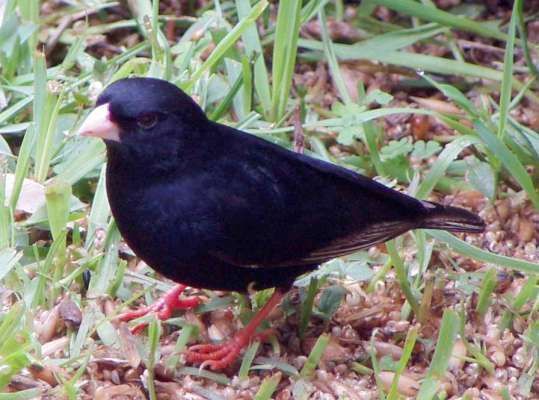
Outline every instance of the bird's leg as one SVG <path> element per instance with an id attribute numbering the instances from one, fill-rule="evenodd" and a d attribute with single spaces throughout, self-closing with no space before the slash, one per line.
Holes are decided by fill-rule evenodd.
<path id="1" fill-rule="evenodd" d="M 270 313 L 280 302 L 285 294 L 277 288 L 270 298 L 264 306 L 251 320 L 246 326 L 236 333 L 232 339 L 222 344 L 203 344 L 191 346 L 185 353 L 187 362 L 199 364 L 203 367 L 207 366 L 212 370 L 221 370 L 232 364 L 238 357 L 243 349 L 254 339 L 261 339 L 266 337 L 270 332 L 266 331 L 256 334 L 256 329 L 267 317 Z"/>
<path id="2" fill-rule="evenodd" d="M 195 308 L 200 304 L 201 299 L 197 297 L 192 297 L 180 298 L 180 295 L 183 293 L 187 286 L 180 284 L 178 284 L 166 293 L 158 300 L 151 305 L 123 313 L 117 316 L 117 319 L 121 321 L 129 321 L 141 317 L 150 313 L 155 312 L 157 316 L 160 320 L 164 320 L 169 319 L 175 309 L 181 309 L 183 310 Z M 139 331 L 147 325 L 146 323 L 142 323 L 131 329 L 134 333 Z"/>

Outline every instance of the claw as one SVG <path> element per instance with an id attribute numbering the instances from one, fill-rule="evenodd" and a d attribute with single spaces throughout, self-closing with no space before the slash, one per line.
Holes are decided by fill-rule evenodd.
<path id="1" fill-rule="evenodd" d="M 117 316 L 120 321 L 129 321 L 154 312 L 160 320 L 164 320 L 169 319 L 175 309 L 180 309 L 185 310 L 195 308 L 201 303 L 201 299 L 197 297 L 180 298 L 180 296 L 186 288 L 186 286 L 181 284 L 174 287 L 153 304 L 149 306 L 139 308 L 139 309 L 126 312 Z M 132 333 L 137 333 L 147 326 L 147 323 L 141 323 L 132 328 Z"/>
<path id="2" fill-rule="evenodd" d="M 260 324 L 279 303 L 283 297 L 283 293 L 277 290 L 268 301 L 264 307 L 254 316 L 247 326 L 241 330 L 229 341 L 222 344 L 200 344 L 192 346 L 185 352 L 186 361 L 189 363 L 201 364 L 200 369 L 207 367 L 214 371 L 224 369 L 233 364 L 240 354 L 243 349 L 253 340 L 265 341 L 272 331 L 269 329 L 255 334 L 257 328 Z"/>
<path id="3" fill-rule="evenodd" d="M 238 336 L 229 342 L 221 345 L 217 345 L 209 344 L 192 346 L 186 353 L 186 360 L 191 363 L 201 363 L 200 368 L 203 369 L 207 367 L 214 371 L 223 369 L 232 364 L 238 357 L 241 351 L 245 347 L 243 344 L 243 339 L 240 343 Z"/>

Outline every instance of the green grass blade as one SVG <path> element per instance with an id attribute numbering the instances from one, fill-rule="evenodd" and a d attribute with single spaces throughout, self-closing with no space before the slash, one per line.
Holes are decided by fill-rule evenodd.
<path id="1" fill-rule="evenodd" d="M 299 336 L 301 338 L 303 338 L 309 322 L 313 310 L 314 304 L 314 300 L 318 287 L 319 282 L 317 278 L 313 277 L 310 281 L 305 298 L 301 305 L 300 318 L 298 326 Z"/>
<path id="2" fill-rule="evenodd" d="M 48 220 L 51 230 L 52 235 L 54 240 L 57 240 L 60 235 L 65 229 L 68 221 L 69 213 L 69 204 L 72 192 L 71 185 L 63 181 L 55 179 L 46 185 L 45 193 L 46 199 L 46 204 L 48 216 Z"/>
<path id="3" fill-rule="evenodd" d="M 263 55 L 263 50 L 255 23 L 246 29 L 242 36 L 245 47 L 246 54 L 249 59 L 255 59 L 254 66 L 254 87 L 262 106 L 265 115 L 269 117 L 269 113 L 271 112 L 271 91 L 268 72 Z M 250 0 L 237 0 L 235 1 L 239 19 L 244 18 L 248 16 L 251 10 Z"/>
<path id="4" fill-rule="evenodd" d="M 266 8 L 268 4 L 267 0 L 262 0 L 254 7 L 253 7 L 247 16 L 239 21 L 237 25 L 220 41 L 205 62 L 194 72 L 189 81 L 185 86 L 185 90 L 189 90 L 202 76 L 207 70 L 214 66 L 239 38 L 245 30 L 249 28 Z"/>
<path id="5" fill-rule="evenodd" d="M 416 28 L 404 29 L 375 36 L 353 44 L 335 44 L 335 51 L 337 56 L 342 60 L 368 58 L 374 57 L 381 52 L 396 52 L 423 40 L 429 39 L 447 30 L 433 24 L 427 24 Z M 323 43 L 319 41 L 300 39 L 298 43 L 300 47 L 304 47 L 313 50 L 323 50 Z"/>
<path id="6" fill-rule="evenodd" d="M 410 285 L 408 278 L 407 272 L 402 259 L 398 253 L 394 240 L 389 240 L 386 244 L 391 260 L 396 272 L 400 287 L 404 294 L 406 299 L 410 305 L 415 315 L 419 315 L 419 304 L 412 291 Z"/>
<path id="7" fill-rule="evenodd" d="M 327 26 L 327 19 L 325 13 L 324 8 L 321 8 L 318 15 L 318 19 L 321 31 L 323 46 L 324 44 L 324 52 L 330 71 L 332 78 L 341 98 L 344 103 L 351 103 L 352 101 L 341 73 L 337 59 Z"/>
<path id="8" fill-rule="evenodd" d="M 276 389 L 281 379 L 282 375 L 279 371 L 277 373 L 271 376 L 264 379 L 259 389 L 255 395 L 254 400 L 271 400 L 272 395 Z"/>
<path id="9" fill-rule="evenodd" d="M 0 393 L 0 400 L 30 400 L 38 398 L 41 398 L 42 390 L 38 388 L 34 388 L 32 389 L 28 389 L 10 393 Z"/>
<path id="10" fill-rule="evenodd" d="M 521 46 L 524 52 L 526 63 L 531 73 L 535 78 L 539 78 L 539 71 L 533 60 L 529 47 L 525 22 L 523 10 L 524 0 L 515 0 L 515 8 L 517 11 L 517 21 L 520 39 L 521 39 Z"/>
<path id="11" fill-rule="evenodd" d="M 490 298 L 493 292 L 496 287 L 497 281 L 497 275 L 495 269 L 490 269 L 485 273 L 481 284 L 476 307 L 475 311 L 477 312 L 480 318 L 484 317 L 491 303 L 491 299 Z"/>
<path id="12" fill-rule="evenodd" d="M 464 256 L 488 263 L 516 270 L 525 273 L 539 273 L 539 264 L 515 258 L 498 255 L 478 248 L 458 238 L 447 232 L 443 231 L 427 230 L 426 232 L 437 240 L 445 243 L 454 251 Z"/>
<path id="13" fill-rule="evenodd" d="M 146 382 L 149 394 L 151 400 L 157 400 L 157 396 L 155 384 L 155 366 L 159 358 L 159 341 L 161 334 L 161 327 L 159 321 L 155 318 L 153 318 L 149 325 L 148 332 L 148 352 L 147 369 L 148 373 Z"/>
<path id="14" fill-rule="evenodd" d="M 60 172 L 57 176 L 57 178 L 69 183 L 74 184 L 105 162 L 105 146 L 102 141 L 90 139 L 90 141 L 83 147 L 81 152 L 77 156 L 77 157 L 71 160 L 69 167 Z"/>
<path id="15" fill-rule="evenodd" d="M 383 62 L 392 65 L 396 65 L 413 69 L 417 71 L 424 71 L 453 76 L 458 75 L 501 81 L 503 76 L 502 72 L 482 66 L 439 57 L 402 51 L 378 51 L 374 48 L 370 51 L 365 51 L 365 49 L 356 45 L 335 44 L 335 50 L 337 57 L 341 60 L 366 60 Z M 309 40 L 300 40 L 298 46 L 313 50 L 323 50 L 323 46 L 321 42 Z"/>
<path id="16" fill-rule="evenodd" d="M 261 342 L 255 340 L 248 348 L 243 357 L 239 372 L 238 371 L 238 376 L 240 380 L 244 380 L 248 378 L 248 374 Z"/>
<path id="17" fill-rule="evenodd" d="M 449 145 L 448 144 L 439 155 L 436 161 L 419 186 L 415 196 L 421 199 L 426 198 L 434 188 L 451 163 L 463 149 L 472 145 L 479 144 L 480 142 L 476 137 L 470 136 L 460 136 L 452 141 Z"/>
<path id="18" fill-rule="evenodd" d="M 498 133 L 497 131 L 498 138 L 502 141 L 504 140 L 505 132 L 505 128 L 509 111 L 509 105 L 511 101 L 511 93 L 513 77 L 514 43 L 515 44 L 516 27 L 518 3 L 516 0 L 514 3 L 512 15 L 509 26 L 508 37 L 506 44 L 504 59 L 503 77 L 501 85 L 500 95 L 499 110 Z"/>
<path id="19" fill-rule="evenodd" d="M 109 225 L 105 242 L 105 253 L 95 271 L 92 275 L 88 291 L 88 296 L 92 297 L 106 295 L 114 282 L 114 277 L 117 271 L 118 255 L 118 246 L 120 239 L 120 235 L 115 222 L 109 223 Z"/>
<path id="20" fill-rule="evenodd" d="M 477 133 L 480 137 L 485 145 L 504 166 L 527 193 L 535 208 L 539 210 L 539 193 L 526 169 L 520 161 L 494 133 L 481 121 L 476 120 L 474 124 Z"/>
<path id="21" fill-rule="evenodd" d="M 308 357 L 300 373 L 300 377 L 306 378 L 311 377 L 319 363 L 330 340 L 330 336 L 327 334 L 322 334 L 317 340 Z"/>
<path id="22" fill-rule="evenodd" d="M 14 182 L 10 199 L 10 205 L 12 212 L 14 212 L 20 195 L 23 183 L 29 171 L 31 155 L 34 147 L 36 138 L 35 134 L 34 125 L 30 125 L 26 131 L 17 159 L 17 163 L 15 171 Z"/>
<path id="23" fill-rule="evenodd" d="M 0 251 L 0 280 L 4 278 L 17 264 L 21 258 L 23 254 L 22 252 L 18 252 L 11 248 L 5 248 Z"/>
<path id="24" fill-rule="evenodd" d="M 438 338 L 434 354 L 426 377 L 421 385 L 417 398 L 419 400 L 431 400 L 435 396 L 441 381 L 444 377 L 452 351 L 459 329 L 460 324 L 458 315 L 453 310 L 445 310 L 443 315 Z"/>
<path id="25" fill-rule="evenodd" d="M 398 363 L 389 393 L 388 392 L 387 400 L 399 400 L 398 389 L 398 385 L 399 379 L 405 369 L 408 362 L 409 361 L 417 339 L 418 331 L 418 327 L 414 327 L 408 331 L 403 349 L 402 355 Z"/>
<path id="26" fill-rule="evenodd" d="M 459 16 L 425 5 L 419 5 L 416 1 L 408 0 L 401 0 L 397 1 L 391 0 L 370 0 L 375 4 L 387 7 L 399 13 L 412 16 L 426 21 L 433 22 L 456 29 L 471 32 L 486 37 L 494 38 L 500 40 L 506 40 L 507 35 L 499 30 L 493 29 L 481 23 Z"/>
<path id="27" fill-rule="evenodd" d="M 288 1 L 280 2 L 277 17 L 273 56 L 272 79 L 273 79 L 272 96 L 272 106 L 271 119 L 275 122 L 281 120 L 285 113 L 287 103 L 289 99 L 293 73 L 295 67 L 301 15 L 301 1 L 297 0 L 290 0 Z"/>
<path id="28" fill-rule="evenodd" d="M 88 217 L 88 229 L 85 244 L 85 248 L 88 249 L 95 239 L 95 234 L 97 229 L 105 229 L 110 213 L 110 209 L 106 195 L 106 168 L 104 165 L 101 170 L 101 171 L 92 203 L 92 207 Z"/>
<path id="29" fill-rule="evenodd" d="M 183 367 L 177 371 L 180 374 L 186 375 L 190 375 L 207 379 L 218 383 L 224 385 L 230 385 L 231 381 L 226 375 L 220 373 L 216 373 L 198 368 L 192 367 Z"/>

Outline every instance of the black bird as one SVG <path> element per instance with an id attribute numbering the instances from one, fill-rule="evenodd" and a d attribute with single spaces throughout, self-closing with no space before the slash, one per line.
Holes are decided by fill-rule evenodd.
<path id="1" fill-rule="evenodd" d="M 203 363 L 213 369 L 221 369 L 233 362 L 255 333 L 257 326 L 280 301 L 297 276 L 314 269 L 324 262 L 386 241 L 414 228 L 442 229 L 455 232 L 483 232 L 484 224 L 480 218 L 466 210 L 415 199 L 342 167 L 290 151 L 252 135 L 209 120 L 199 106 L 176 86 L 163 80 L 144 78 L 130 78 L 111 83 L 99 97 L 96 106 L 80 128 L 80 134 L 102 138 L 106 144 L 108 159 L 106 180 L 109 203 L 121 234 L 136 254 L 149 265 L 167 277 L 181 284 L 154 306 L 123 315 L 126 320 L 151 311 L 158 311 L 161 318 L 167 318 L 173 308 L 193 307 L 198 304 L 198 298 L 183 299 L 179 297 L 186 285 L 199 288 L 244 292 L 249 288 L 260 289 L 276 287 L 273 296 L 259 313 L 227 343 L 219 345 L 208 344 L 191 347 L 187 353 L 188 362 Z"/>

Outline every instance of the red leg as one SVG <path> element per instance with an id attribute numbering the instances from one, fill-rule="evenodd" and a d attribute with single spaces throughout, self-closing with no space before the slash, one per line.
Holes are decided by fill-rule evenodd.
<path id="1" fill-rule="evenodd" d="M 129 321 L 141 317 L 150 313 L 155 312 L 160 320 L 167 320 L 172 314 L 173 310 L 178 309 L 191 309 L 197 307 L 201 301 L 198 297 L 194 297 L 180 298 L 180 296 L 186 288 L 186 285 L 178 284 L 169 291 L 164 294 L 161 298 L 150 306 L 142 307 L 136 310 L 126 312 L 117 316 L 118 319 L 122 321 Z M 142 323 L 132 329 L 133 332 L 138 332 L 148 324 Z"/>
<path id="2" fill-rule="evenodd" d="M 186 360 L 190 363 L 200 363 L 202 367 L 208 366 L 211 370 L 221 370 L 232 364 L 238 357 L 243 348 L 247 346 L 253 338 L 259 338 L 267 336 L 268 330 L 258 334 L 255 333 L 257 328 L 261 323 L 280 302 L 285 294 L 281 291 L 276 289 L 272 296 L 264 306 L 251 320 L 245 327 L 235 334 L 233 338 L 222 344 L 204 344 L 192 346 L 186 351 Z"/>

